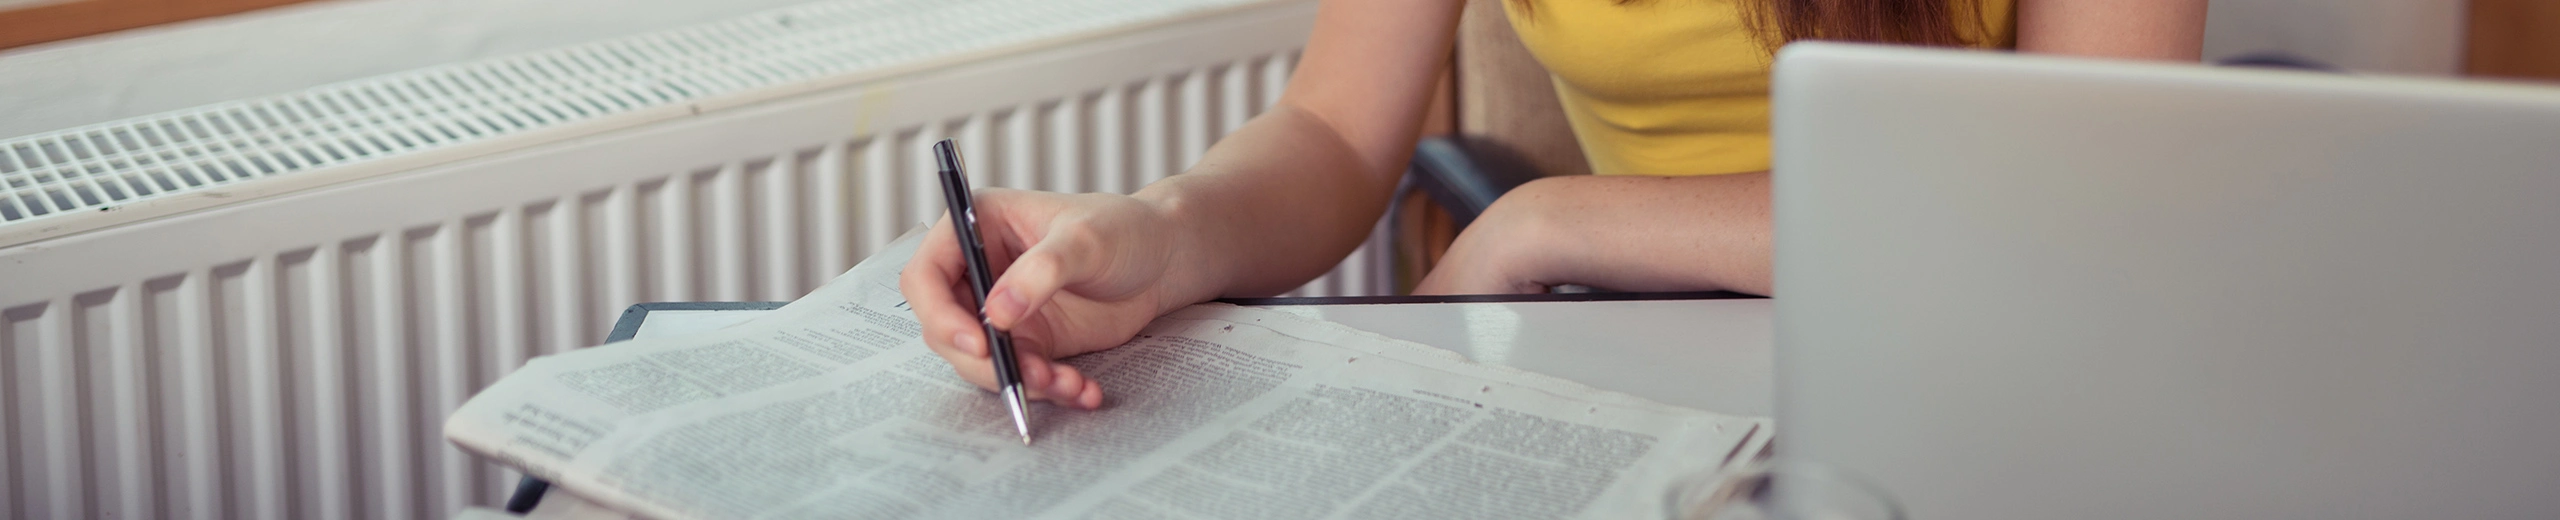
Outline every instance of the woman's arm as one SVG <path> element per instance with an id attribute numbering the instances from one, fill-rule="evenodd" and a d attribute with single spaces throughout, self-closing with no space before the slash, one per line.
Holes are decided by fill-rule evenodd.
<path id="1" fill-rule="evenodd" d="M 1152 318 L 1179 307 L 1223 295 L 1261 295 L 1285 291 L 1319 275 L 1356 247 L 1379 218 L 1416 140 L 1432 89 L 1446 64 L 1462 2 L 1458 0 L 1326 0 L 1318 7 L 1314 29 L 1289 84 L 1276 105 L 1209 149 L 1198 165 L 1129 196 L 1102 194 L 1072 195 L 996 189 L 978 190 L 978 226 L 998 276 L 984 306 L 987 322 L 1012 333 L 1020 350 L 1023 379 L 1032 396 L 1071 406 L 1094 408 L 1103 400 L 1099 386 L 1072 367 L 1052 360 L 1123 344 Z M 949 361 L 962 378 L 991 389 L 993 380 L 979 319 L 967 305 L 964 266 L 947 218 L 928 235 L 899 282 L 919 320 L 928 346 Z"/>
<path id="2" fill-rule="evenodd" d="M 2017 0 L 2017 51 L 2029 53 L 2192 62 L 2200 59 L 2207 4 L 2206 0 Z"/>
<path id="3" fill-rule="evenodd" d="M 1463 2 L 1454 0 L 1327 0 L 1319 6 L 1316 23 L 1297 70 L 1276 106 L 1212 147 L 1192 170 L 1142 189 L 1136 198 L 1157 202 L 1184 225 L 1185 243 L 1176 250 L 1195 255 L 1176 263 L 1189 271 L 1181 305 L 1222 296 L 1263 296 L 1286 291 L 1324 273 L 1360 244 L 1381 216 L 1416 143 L 1434 87 L 1447 64 Z"/>
<path id="4" fill-rule="evenodd" d="M 1523 185 L 1504 195 L 1458 237 L 1441 261 L 1417 288 L 1417 294 L 1535 293 L 1566 283 L 1621 290 L 1728 290 L 1768 295 L 1770 282 L 1770 248 L 1769 173 L 1678 177 L 1581 175 L 1545 178 Z"/>
<path id="5" fill-rule="evenodd" d="M 1551 286 L 1570 283 L 1625 290 L 1729 290 L 1769 295 L 1771 252 L 1768 172 L 1679 178 L 1573 176 L 1541 179 L 1505 195 L 1459 237 L 1441 262 L 1416 291 L 1427 294 L 1514 293 L 1542 291 Z M 2019 51 L 2099 57 L 2193 61 L 2199 58 L 2204 19 L 2205 0 L 2018 0 Z"/>

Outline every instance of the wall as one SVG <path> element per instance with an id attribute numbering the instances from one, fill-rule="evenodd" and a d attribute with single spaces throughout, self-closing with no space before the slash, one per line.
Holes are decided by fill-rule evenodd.
<path id="1" fill-rule="evenodd" d="M 501 0 L 342 0 L 326 1 L 23 48 L 0 54 L 0 137 L 11 137 L 237 99 L 267 95 L 435 64 L 521 52 L 670 27 L 796 3 L 804 0 L 546 0 L 539 3 Z M 2454 0 L 2214 0 L 2205 44 L 2208 57 L 2225 57 L 2253 51 L 2279 50 L 2364 71 L 2438 75 L 2456 74 L 2462 63 L 2465 2 Z"/>
<path id="2" fill-rule="evenodd" d="M 179 21 L 223 15 L 300 2 L 309 0 L 0 0 L 0 48 L 15 47 Z"/>

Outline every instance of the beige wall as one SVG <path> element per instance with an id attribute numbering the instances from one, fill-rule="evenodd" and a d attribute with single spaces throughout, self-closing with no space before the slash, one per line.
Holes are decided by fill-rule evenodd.
<path id="1" fill-rule="evenodd" d="M 227 14 L 306 1 L 301 0 L 0 0 L 0 49 L 8 48 L 165 23 Z"/>

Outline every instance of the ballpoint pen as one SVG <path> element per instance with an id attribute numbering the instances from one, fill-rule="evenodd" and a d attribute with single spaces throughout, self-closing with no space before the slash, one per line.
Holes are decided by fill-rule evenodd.
<path id="1" fill-rule="evenodd" d="M 985 255 L 972 206 L 972 195 L 967 181 L 963 163 L 952 139 L 945 139 L 934 144 L 932 148 L 938 162 L 940 179 L 958 243 L 966 264 L 967 276 L 973 297 L 971 304 L 980 318 L 987 340 L 991 360 L 1002 397 L 1023 444 L 1030 444 L 1027 413 L 1017 359 L 1009 334 L 986 321 L 984 305 L 995 281 Z"/>

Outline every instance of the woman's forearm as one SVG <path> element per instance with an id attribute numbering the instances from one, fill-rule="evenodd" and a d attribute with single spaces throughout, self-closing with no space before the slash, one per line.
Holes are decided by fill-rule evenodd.
<path id="1" fill-rule="evenodd" d="M 1447 293 L 1532 292 L 1557 285 L 1576 284 L 1623 290 L 1728 290 L 1758 294 L 1770 293 L 1771 231 L 1769 177 L 1767 172 L 1691 177 L 1577 176 L 1542 179 L 1509 192 L 1467 229 L 1425 285 L 1426 290 Z"/>
<path id="2" fill-rule="evenodd" d="M 1163 284 L 1168 305 L 1181 305 L 1216 297 L 1278 294 L 1322 274 L 1358 245 L 1381 214 L 1410 155 L 1436 83 L 1449 60 L 1456 24 L 1465 2 L 1454 0 L 1327 0 L 1318 4 L 1315 24 L 1288 87 L 1274 107 L 1220 140 L 1189 171 L 1148 186 L 1135 195 L 1157 206 L 1177 225 L 1175 258 Z"/>
<path id="3" fill-rule="evenodd" d="M 2207 11 L 2207 0 L 2021 0 L 2017 7 L 2017 50 L 2021 52 L 2077 56 L 2193 62 L 2200 58 Z"/>
<path id="4" fill-rule="evenodd" d="M 1385 209 L 1399 172 L 1381 171 L 1377 161 L 1365 160 L 1338 132 L 1306 110 L 1283 102 L 1220 141 L 1190 171 L 1144 187 L 1135 196 L 1155 204 L 1179 224 L 1175 264 L 1168 278 L 1173 306 L 1224 296 L 1254 296 L 1282 293 L 1322 274 L 1361 243 Z M 1399 156 L 1386 164 L 1403 164 Z"/>

